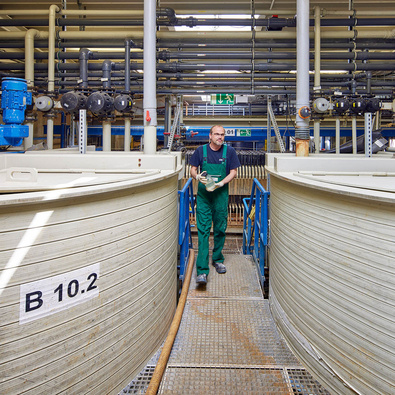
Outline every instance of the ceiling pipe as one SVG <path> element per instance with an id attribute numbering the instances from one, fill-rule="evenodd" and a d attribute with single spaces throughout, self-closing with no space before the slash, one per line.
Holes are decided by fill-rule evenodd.
<path id="1" fill-rule="evenodd" d="M 209 86 L 218 86 L 216 87 L 224 86 L 229 87 L 229 81 L 212 81 L 214 80 L 200 81 L 196 82 L 191 80 L 177 81 L 172 80 L 170 81 L 158 81 L 157 83 L 158 87 L 178 87 L 195 86 L 196 92 Z M 262 80 L 253 82 L 254 87 L 288 87 L 295 88 L 295 82 L 271 81 Z M 321 84 L 321 86 L 327 89 L 335 86 L 337 91 L 339 87 L 347 88 L 350 84 L 350 81 L 338 81 L 334 82 L 329 81 Z M 387 88 L 395 86 L 395 81 L 377 81 L 376 83 L 372 82 L 371 86 Z M 236 87 L 251 86 L 251 79 L 247 79 L 244 81 L 238 81 L 233 85 Z M 66 81 L 58 83 L 60 87 L 64 87 L 68 86 L 72 87 L 76 85 L 76 81 Z M 136 88 L 140 87 L 142 84 L 141 78 L 137 81 L 132 81 L 132 91 L 135 92 Z M 112 87 L 124 87 L 124 82 L 122 81 L 112 81 Z M 100 80 L 93 81 L 90 81 L 90 87 L 100 87 L 102 84 Z M 360 94 L 364 93 L 362 90 L 366 88 L 366 84 L 360 83 L 358 85 Z M 352 89 L 342 89 L 342 93 L 348 91 L 353 93 Z M 313 89 L 313 85 L 311 83 L 309 88 Z M 380 90 L 377 88 L 376 92 Z"/>
<path id="2" fill-rule="evenodd" d="M 214 84 L 218 81 L 222 83 L 230 79 L 234 79 L 238 83 L 250 83 L 251 78 L 251 74 L 226 74 L 225 76 L 220 74 L 208 74 L 202 75 L 183 73 L 157 73 L 157 79 L 160 81 L 174 81 L 199 84 L 200 83 L 209 82 Z M 292 74 L 284 74 L 284 76 L 276 77 L 273 72 L 273 77 L 268 73 L 263 74 L 258 74 L 255 80 L 259 83 L 263 83 L 263 82 L 272 84 L 283 83 L 290 80 L 292 84 L 295 84 L 296 75 Z M 328 76 L 321 76 L 321 86 L 328 86 L 334 83 L 338 86 L 348 86 L 352 80 L 352 76 L 345 74 L 340 76 L 336 74 L 332 74 L 329 80 Z M 60 78 L 70 77 L 68 84 L 76 84 L 70 79 L 73 78 L 77 79 L 80 73 L 58 72 L 55 75 Z M 372 85 L 394 86 L 395 81 L 383 80 L 372 81 Z M 143 74 L 134 74 L 133 79 L 133 84 L 136 85 L 136 84 L 140 85 L 143 78 Z M 89 72 L 87 77 L 99 79 L 101 77 L 101 73 L 97 72 Z M 122 73 L 113 72 L 111 77 L 124 79 L 125 75 Z M 46 74 L 42 73 L 37 73 L 35 74 L 41 78 L 47 78 Z M 364 86 L 361 81 L 357 84 L 355 80 L 355 86 Z M 121 85 L 125 84 L 121 81 L 115 81 L 115 84 Z"/>
<path id="3" fill-rule="evenodd" d="M 394 38 L 390 39 L 387 38 L 385 42 L 367 38 L 362 39 L 359 37 L 354 46 L 354 42 L 350 43 L 349 39 L 321 39 L 321 48 L 331 48 L 336 49 L 340 47 L 345 50 L 354 48 L 358 50 L 366 49 L 393 50 L 394 46 Z M 240 49 L 245 50 L 246 46 L 251 46 L 251 40 L 243 42 L 221 42 L 217 40 L 213 40 L 204 44 L 200 42 L 181 42 L 177 39 L 176 41 L 172 42 L 162 40 L 158 40 L 159 44 L 158 47 L 182 49 L 196 48 L 203 49 L 219 48 Z M 124 48 L 123 40 L 117 39 L 100 39 L 99 38 L 84 41 L 75 39 L 67 40 L 63 40 L 57 43 L 58 48 L 80 47 L 101 48 L 105 47 L 112 48 Z M 265 41 L 255 43 L 255 48 L 271 48 L 296 49 L 296 40 L 283 40 L 271 39 L 269 44 Z M 9 36 L 7 40 L 3 40 L 1 44 L 2 48 L 23 48 L 24 44 L 23 39 L 19 40 Z M 47 48 L 47 42 L 39 39 L 35 41 L 35 48 Z M 136 41 L 135 48 L 142 52 L 142 44 Z M 313 40 L 309 48 L 313 49 Z"/>
<path id="4" fill-rule="evenodd" d="M 79 10 L 63 9 L 59 11 L 60 15 L 78 16 L 82 15 L 89 16 L 134 16 L 143 17 L 143 11 L 137 10 L 85 10 L 81 9 Z M 43 10 L 35 9 L 24 10 L 18 9 L 1 9 L 1 14 L 4 15 L 13 16 L 28 15 L 35 16 L 48 15 L 48 11 L 44 9 Z"/>
<path id="5" fill-rule="evenodd" d="M 48 34 L 49 32 L 48 41 L 48 93 L 50 96 L 54 94 L 55 86 L 55 46 L 56 24 L 56 13 L 61 9 L 55 5 L 51 5 L 49 9 Z M 48 115 L 47 120 L 47 145 L 48 149 L 53 149 L 53 141 L 54 121 L 53 117 Z"/>
<path id="6" fill-rule="evenodd" d="M 25 77 L 27 84 L 28 89 L 31 90 L 34 86 L 34 41 L 36 37 L 39 37 L 40 33 L 37 29 L 29 29 L 25 35 Z M 30 119 L 27 123 L 28 129 L 28 136 L 24 140 L 24 148 L 26 149 L 30 148 L 33 144 L 33 138 L 34 132 L 33 123 Z"/>
<path id="7" fill-rule="evenodd" d="M 156 136 L 157 122 L 156 81 L 156 0 L 144 0 L 144 84 L 144 94 L 143 98 L 144 118 L 144 154 L 152 155 L 156 153 Z"/>
<path id="8" fill-rule="evenodd" d="M 132 40 L 126 38 L 125 43 L 125 68 L 124 75 L 125 81 L 124 85 L 125 91 L 128 95 L 130 92 L 130 86 L 131 70 L 130 68 L 131 56 L 130 52 Z M 129 116 L 126 116 L 124 122 L 125 127 L 124 132 L 124 151 L 130 151 L 131 139 L 130 129 L 131 121 Z"/>
<path id="9" fill-rule="evenodd" d="M 112 144 L 111 143 L 111 121 L 108 117 L 104 117 L 102 121 L 103 132 L 102 141 L 102 146 L 103 152 L 110 152 Z M 102 64 L 102 81 L 104 90 L 110 90 L 112 84 L 111 77 L 111 73 L 114 63 L 110 60 L 104 60 Z"/>
<path id="10" fill-rule="evenodd" d="M 310 114 L 309 103 L 309 22 L 308 18 L 309 14 L 309 0 L 297 0 L 297 70 L 296 109 L 297 113 L 296 118 L 295 136 L 296 148 L 296 156 L 308 156 L 309 150 L 309 141 L 310 137 L 309 126 L 309 118 Z"/>
<path id="11" fill-rule="evenodd" d="M 126 39 L 125 42 L 125 72 L 124 70 L 125 76 L 125 92 L 130 93 L 130 85 L 131 67 L 130 69 L 131 55 L 130 51 L 131 49 L 131 44 L 134 42 L 130 39 Z"/>
<path id="12" fill-rule="evenodd" d="M 60 12 L 61 15 L 76 16 L 82 15 L 89 16 L 134 16 L 143 17 L 143 11 L 139 10 L 85 10 L 81 9 L 77 10 L 67 9 L 62 9 Z M 323 17 L 338 16 L 346 17 L 355 15 L 356 17 L 363 16 L 375 16 L 379 17 L 383 15 L 383 11 L 376 10 L 371 10 L 367 11 L 361 10 L 350 11 L 346 10 L 342 11 L 335 11 L 323 9 L 322 11 Z M 44 9 L 23 9 L 2 9 L 0 14 L 11 16 L 30 15 L 35 16 L 46 15 L 49 13 Z M 261 15 L 272 15 L 293 16 L 296 12 L 295 8 L 287 9 L 289 10 L 261 9 L 257 5 L 255 8 L 255 13 Z M 189 15 L 191 10 L 185 10 L 178 8 L 178 15 Z M 205 8 L 205 13 L 208 14 L 218 13 L 218 9 L 213 9 Z M 385 16 L 395 16 L 395 10 L 385 10 Z M 229 10 L 228 14 L 240 14 L 242 10 L 233 12 Z M 157 10 L 169 10 L 161 8 Z"/>
<path id="13" fill-rule="evenodd" d="M 229 87 L 229 81 L 221 81 L 219 82 L 207 80 L 207 81 L 196 82 L 192 81 L 158 81 L 157 83 L 158 87 L 188 87 L 195 86 L 196 92 L 209 86 L 218 86 L 216 87 L 224 86 Z M 254 87 L 288 87 L 295 88 L 295 82 L 285 82 L 281 81 L 277 82 L 271 81 L 254 81 Z M 337 91 L 340 86 L 346 88 L 350 85 L 349 81 L 338 82 L 340 81 L 333 82 L 329 81 L 321 84 L 321 87 L 325 87 L 327 89 L 335 86 Z M 395 81 L 377 81 L 376 83 L 372 82 L 371 86 L 386 88 L 395 87 Z M 251 86 L 251 82 L 250 79 L 245 81 L 238 81 L 233 85 L 236 87 Z M 66 81 L 58 83 L 60 87 L 72 87 L 76 85 L 76 81 Z M 134 93 L 136 89 L 142 85 L 142 80 L 132 81 L 132 90 Z M 90 87 L 100 87 L 102 84 L 99 79 L 95 81 L 90 81 Z M 122 81 L 112 81 L 112 87 L 124 87 L 124 82 Z M 366 84 L 358 83 L 359 93 L 368 94 L 362 91 L 366 88 Z M 352 89 L 342 89 L 342 92 L 349 92 L 354 94 Z M 309 88 L 313 89 L 313 85 L 311 83 Z M 375 89 L 375 92 L 379 92 L 381 89 Z M 124 91 L 118 88 L 118 91 Z"/>
<path id="14" fill-rule="evenodd" d="M 104 60 L 102 64 L 102 75 L 103 89 L 107 90 L 111 89 L 111 72 L 114 65 L 114 63 L 110 60 Z"/>
<path id="15" fill-rule="evenodd" d="M 238 70 L 242 72 L 247 72 L 252 69 L 251 64 L 247 62 L 243 63 L 238 62 L 237 64 L 231 62 L 221 63 L 203 63 L 199 64 L 178 62 L 160 63 L 156 69 L 174 73 L 191 70 L 196 72 L 197 68 L 200 72 L 212 70 Z M 343 62 L 321 62 L 321 71 L 330 70 L 361 71 L 391 71 L 395 70 L 395 62 L 381 62 L 359 63 L 352 64 Z M 288 72 L 296 69 L 296 64 L 293 62 L 269 63 L 257 63 L 255 66 L 255 71 L 269 72 L 270 71 L 279 72 L 281 71 Z M 0 62 L 0 70 L 24 70 L 25 66 L 21 63 Z M 79 65 L 70 63 L 59 63 L 56 68 L 61 71 L 74 70 L 78 70 Z M 34 68 L 38 71 L 47 69 L 47 65 L 40 63 L 35 63 Z M 101 70 L 101 64 L 95 63 L 91 63 L 88 67 L 92 70 Z M 123 70 L 124 63 L 115 63 L 115 70 Z M 132 70 L 137 70 L 141 69 L 141 65 L 131 65 Z M 310 67 L 313 68 L 313 62 Z M 338 78 L 344 78 L 340 76 Z"/>
<path id="16" fill-rule="evenodd" d="M 254 26 L 278 29 L 279 30 L 296 26 L 296 22 L 294 18 L 255 18 L 253 22 L 251 18 L 240 19 L 224 18 L 197 18 L 193 17 L 183 18 L 176 18 L 173 10 L 173 16 L 169 11 L 169 18 L 166 12 L 162 14 L 170 19 L 165 21 L 159 17 L 157 23 L 158 26 L 186 26 L 190 27 L 203 26 L 243 26 L 250 27 Z M 59 18 L 57 22 L 58 26 L 143 26 L 143 19 L 91 19 L 85 18 L 73 19 L 69 18 L 65 19 Z M 342 18 L 322 19 L 321 26 L 328 27 L 383 26 L 391 26 L 395 25 L 395 18 L 353 18 Z M 45 19 L 0 19 L 0 26 L 47 26 L 47 20 Z M 310 19 L 309 25 L 314 27 L 314 19 Z"/>
<path id="17" fill-rule="evenodd" d="M 49 34 L 48 39 L 48 92 L 50 93 L 54 91 L 54 85 L 55 63 L 55 47 L 56 25 L 56 13 L 61 9 L 55 5 L 51 5 L 49 9 L 49 17 L 48 30 Z"/>
<path id="18" fill-rule="evenodd" d="M 25 54 L 21 54 L 25 59 L 24 67 L 25 69 L 25 77 L 27 84 L 29 88 L 34 88 L 34 66 L 35 62 L 34 51 L 34 41 L 36 37 L 39 37 L 40 33 L 37 29 L 30 29 L 26 31 L 25 38 Z"/>
<path id="19" fill-rule="evenodd" d="M 315 20 L 314 27 L 315 37 L 314 44 L 315 42 L 314 51 L 314 94 L 320 94 L 321 88 L 321 73 L 320 75 L 321 67 L 321 10 L 319 6 L 314 7 L 314 14 Z M 314 134 L 315 152 L 316 154 L 320 152 L 320 119 L 316 118 L 314 121 Z"/>
<path id="20" fill-rule="evenodd" d="M 377 11 L 373 10 L 365 11 L 361 10 L 361 11 L 356 10 L 348 11 L 334 11 L 330 10 L 322 9 L 322 17 L 335 16 L 342 16 L 346 17 L 347 16 L 351 17 L 354 16 L 358 17 L 363 16 L 375 16 L 379 17 L 383 15 L 383 11 Z M 385 13 L 386 16 L 395 16 L 395 11 L 393 10 L 386 10 Z"/>
<path id="21" fill-rule="evenodd" d="M 199 52 L 183 51 L 170 51 L 164 50 L 157 53 L 157 59 L 166 61 L 174 59 L 189 60 L 200 59 L 198 60 L 226 59 L 231 60 L 238 59 L 242 60 L 245 59 L 250 60 L 253 56 L 249 51 L 212 51 L 202 48 Z M 327 60 L 391 60 L 395 59 L 395 52 L 374 52 L 362 51 L 357 53 L 347 52 L 326 52 L 320 55 L 321 58 Z M 295 52 L 272 52 L 256 50 L 254 59 L 279 59 L 288 60 L 297 58 Z M 106 52 L 92 51 L 90 58 L 95 60 L 110 59 L 124 59 L 124 54 L 117 52 Z M 79 52 L 58 52 L 56 56 L 58 60 L 71 60 L 79 58 Z M 16 52 L 4 52 L 0 54 L 0 59 L 8 59 L 13 60 L 24 59 L 24 54 Z M 34 53 L 34 59 L 47 59 L 48 55 L 45 53 Z M 143 58 L 143 52 L 133 54 L 133 59 L 137 60 Z M 315 52 L 309 55 L 312 60 L 315 56 Z"/>
<path id="22" fill-rule="evenodd" d="M 226 42 L 240 43 L 245 42 L 250 43 L 251 39 L 251 33 L 247 32 L 239 32 L 236 37 L 226 32 L 204 32 L 204 34 L 197 32 L 171 32 L 157 31 L 157 37 L 160 43 L 157 45 L 161 46 L 160 40 L 170 40 L 181 43 L 196 42 L 204 43 L 219 40 Z M 59 31 L 58 34 L 60 40 L 77 39 L 88 39 L 97 41 L 99 36 L 101 40 L 106 39 L 125 39 L 132 36 L 134 40 L 143 40 L 144 34 L 142 31 L 124 29 L 121 31 L 95 31 Z M 356 33 L 358 39 L 395 39 L 395 29 L 389 29 L 361 30 L 355 29 L 354 31 L 330 30 L 321 32 L 321 38 L 325 40 L 336 39 L 353 39 Z M 272 39 L 281 40 L 296 40 L 296 29 L 289 29 L 281 31 L 255 31 L 256 41 Z M 23 40 L 26 32 L 6 32 L 0 31 L 0 39 L 11 40 Z M 310 32 L 309 37 L 314 40 L 314 33 Z"/>
<path id="23" fill-rule="evenodd" d="M 80 81 L 79 81 L 81 89 L 87 89 L 88 87 L 88 61 L 91 55 L 91 51 L 87 48 L 82 48 L 79 53 L 79 61 L 80 77 Z"/>

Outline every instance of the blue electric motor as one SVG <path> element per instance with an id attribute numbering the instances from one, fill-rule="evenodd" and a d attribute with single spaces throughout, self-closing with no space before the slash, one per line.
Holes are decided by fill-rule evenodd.
<path id="1" fill-rule="evenodd" d="M 29 129 L 27 125 L 22 125 L 23 121 L 24 123 L 26 106 L 32 104 L 32 93 L 27 91 L 27 81 L 24 79 L 9 77 L 5 77 L 2 81 L 1 90 L 2 88 L 1 106 L 3 113 L 3 121 L 6 125 L 0 125 L 0 146 L 8 145 L 17 146 L 21 145 L 24 137 L 28 137 Z"/>

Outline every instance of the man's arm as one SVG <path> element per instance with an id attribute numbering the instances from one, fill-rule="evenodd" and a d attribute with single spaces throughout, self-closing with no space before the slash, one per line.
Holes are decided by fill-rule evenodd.
<path id="1" fill-rule="evenodd" d="M 236 177 L 237 173 L 237 168 L 235 169 L 231 169 L 229 174 L 222 180 L 223 185 L 227 184 L 228 183 L 234 179 Z"/>
<path id="2" fill-rule="evenodd" d="M 196 179 L 198 173 L 197 174 L 198 167 L 194 166 L 191 166 L 190 171 L 190 175 L 191 173 L 192 178 Z"/>

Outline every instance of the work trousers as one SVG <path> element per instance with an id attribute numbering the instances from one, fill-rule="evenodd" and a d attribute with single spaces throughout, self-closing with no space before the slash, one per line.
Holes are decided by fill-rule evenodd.
<path id="1" fill-rule="evenodd" d="M 197 275 L 204 273 L 209 275 L 209 239 L 211 227 L 213 224 L 214 244 L 212 259 L 213 262 L 224 262 L 224 258 L 222 251 L 225 241 L 225 237 L 227 225 L 228 209 L 228 189 L 226 184 L 224 187 L 219 188 L 212 192 L 205 191 L 197 194 L 197 208 L 196 212 L 198 233 L 198 247 L 199 249 L 196 263 Z"/>

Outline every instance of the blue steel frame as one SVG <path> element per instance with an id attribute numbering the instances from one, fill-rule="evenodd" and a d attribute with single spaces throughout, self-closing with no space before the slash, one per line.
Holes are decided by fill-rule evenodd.
<path id="1" fill-rule="evenodd" d="M 181 191 L 178 191 L 179 195 L 179 235 L 178 242 L 180 246 L 179 271 L 179 277 L 181 281 L 183 281 L 189 258 L 189 250 L 193 247 L 191 231 L 190 218 L 190 213 L 194 214 L 194 199 L 192 182 L 192 178 L 189 178 L 187 182 Z"/>
<path id="2" fill-rule="evenodd" d="M 244 210 L 243 241 L 243 254 L 252 255 L 254 260 L 257 265 L 259 272 L 259 277 L 262 288 L 265 280 L 264 272 L 265 266 L 265 259 L 269 242 L 269 198 L 270 192 L 266 191 L 256 178 L 253 181 L 252 191 L 250 198 L 243 198 Z M 249 217 L 254 205 L 255 205 L 255 217 L 253 220 Z"/>

